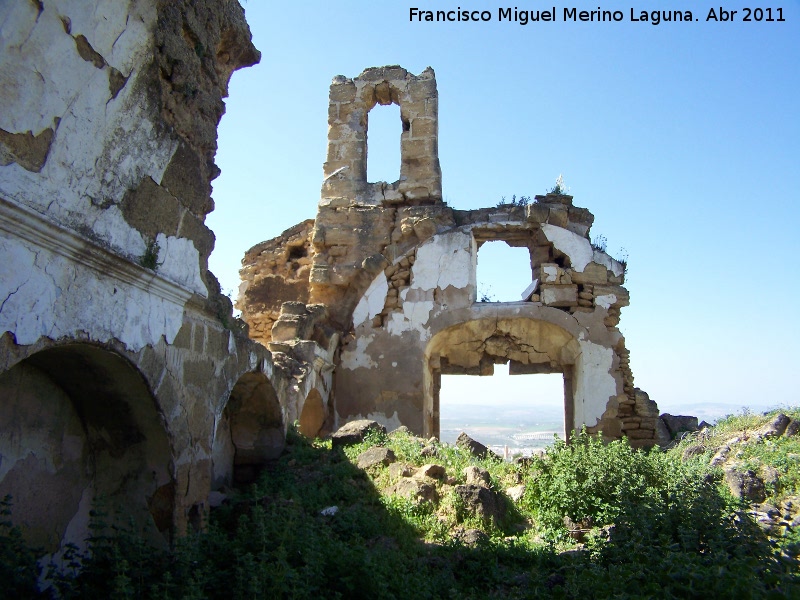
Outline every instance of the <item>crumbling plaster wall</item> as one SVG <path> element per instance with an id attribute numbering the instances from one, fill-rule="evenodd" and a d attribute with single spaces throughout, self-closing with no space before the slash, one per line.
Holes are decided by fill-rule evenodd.
<path id="1" fill-rule="evenodd" d="M 243 284 L 238 305 L 248 323 L 273 323 L 272 332 L 261 331 L 260 340 L 294 344 L 327 326 L 341 337 L 338 349 L 329 404 L 336 424 L 367 416 L 394 427 L 404 424 L 421 435 L 438 435 L 438 394 L 441 373 L 492 374 L 493 364 L 511 361 L 511 374 L 561 372 L 565 380 L 565 423 L 568 431 L 586 426 L 612 440 L 626 434 L 634 445 L 653 445 L 657 405 L 635 388 L 623 337 L 618 328 L 621 308 L 630 302 L 624 283 L 624 265 L 592 247 L 588 235 L 594 217 L 588 210 L 573 205 L 571 196 L 559 194 L 540 195 L 528 206 L 510 205 L 471 211 L 457 211 L 442 203 L 438 153 L 438 99 L 433 71 L 429 68 L 418 77 L 397 66 L 368 69 L 354 79 L 335 77 L 330 90 L 328 154 L 320 203 L 305 255 L 312 259 L 306 289 L 304 272 L 293 271 L 293 290 L 276 319 L 276 297 L 267 311 L 247 296 L 258 285 L 257 272 L 281 280 L 281 255 L 287 255 L 294 229 L 249 251 L 243 263 Z M 476 303 L 476 266 L 479 246 L 492 239 L 528 249 L 536 287 L 525 301 L 505 303 Z M 377 102 L 401 104 L 401 178 L 394 184 L 366 182 L 368 112 Z M 314 326 L 300 326 L 297 315 L 314 313 Z M 530 283 L 526 275 L 519 275 L 520 292 Z M 325 341 L 337 341 L 329 332 Z"/>
<path id="2" fill-rule="evenodd" d="M 234 0 L 104 0 L 88 3 L 75 0 L 22 0 L 0 4 L 0 278 L 0 386 L 5 392 L 0 424 L 0 493 L 37 499 L 30 510 L 15 509 L 28 536 L 54 554 L 68 542 L 82 542 L 93 497 L 101 492 L 152 530 L 168 537 L 201 523 L 210 490 L 233 482 L 235 465 L 278 452 L 284 441 L 278 431 L 299 417 L 306 397 L 319 380 L 310 367 L 286 355 L 275 355 L 247 338 L 231 316 L 232 307 L 206 265 L 215 237 L 203 222 L 213 207 L 210 182 L 220 173 L 214 162 L 217 128 L 232 71 L 259 62 L 240 4 Z M 260 382 L 259 402 L 271 416 L 254 430 L 236 426 L 254 404 L 252 378 Z M 128 441 L 118 447 L 106 442 L 121 437 Z M 38 511 L 34 507 L 58 506 L 58 510 Z"/>
<path id="3" fill-rule="evenodd" d="M 335 383 L 337 414 L 345 420 L 365 415 L 394 424 L 402 423 L 426 435 L 438 435 L 438 412 L 434 378 L 442 373 L 491 374 L 494 363 L 512 361 L 512 373 L 568 372 L 571 385 L 567 429 L 579 429 L 583 424 L 617 438 L 623 430 L 616 411 L 618 405 L 635 402 L 631 375 L 623 371 L 620 353 L 625 341 L 616 326 L 620 308 L 627 304 L 627 293 L 619 284 L 609 283 L 609 279 L 621 281 L 624 267 L 605 254 L 593 249 L 587 239 L 567 229 L 534 220 L 541 205 L 547 204 L 547 197 L 528 208 L 526 220 L 507 220 L 514 209 L 498 209 L 482 216 L 489 218 L 437 234 L 414 249 L 413 262 L 405 256 L 376 276 L 353 312 L 353 332 L 342 347 Z M 529 232 L 531 254 L 545 261 L 534 264 L 533 273 L 542 281 L 532 301 L 507 303 L 476 303 L 476 268 L 478 240 L 510 238 L 518 244 L 523 232 Z M 402 261 L 410 262 L 408 283 L 394 288 L 391 278 Z M 521 291 L 527 285 L 526 274 L 519 274 Z M 560 202 L 572 202 L 569 197 L 560 197 Z"/>

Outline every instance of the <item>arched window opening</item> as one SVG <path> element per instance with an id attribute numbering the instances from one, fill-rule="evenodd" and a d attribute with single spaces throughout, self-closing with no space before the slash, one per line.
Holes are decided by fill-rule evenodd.
<path id="1" fill-rule="evenodd" d="M 400 113 L 400 107 L 395 104 L 385 106 L 377 105 L 368 113 L 367 142 L 367 181 L 372 182 L 383 182 L 392 183 L 399 180 L 399 172 L 401 160 L 401 135 L 403 128 Z"/>
<path id="2" fill-rule="evenodd" d="M 516 302 L 522 300 L 522 294 L 530 284 L 532 279 L 530 252 L 527 247 L 512 247 L 503 241 L 486 241 L 479 248 L 477 260 L 477 302 Z"/>
<path id="3" fill-rule="evenodd" d="M 509 365 L 495 365 L 494 376 L 442 375 L 439 397 L 440 440 L 452 444 L 463 431 L 501 456 L 529 455 L 552 444 L 556 435 L 563 440 L 565 435 L 564 375 L 560 373 L 551 373 L 520 375 L 509 375 Z"/>

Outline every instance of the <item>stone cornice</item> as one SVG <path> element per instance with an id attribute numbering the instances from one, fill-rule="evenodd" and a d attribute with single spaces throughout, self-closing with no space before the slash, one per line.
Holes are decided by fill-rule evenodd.
<path id="1" fill-rule="evenodd" d="M 156 272 L 141 266 L 51 221 L 41 214 L 24 207 L 0 198 L 0 230 L 13 237 L 56 254 L 76 263 L 90 268 L 104 278 L 114 279 L 174 304 L 185 305 L 192 295 L 192 290 L 163 277 Z"/>

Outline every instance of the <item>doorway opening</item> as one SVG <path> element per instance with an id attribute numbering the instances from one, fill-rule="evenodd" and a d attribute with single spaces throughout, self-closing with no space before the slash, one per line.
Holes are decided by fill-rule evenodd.
<path id="1" fill-rule="evenodd" d="M 495 372 L 493 376 L 442 375 L 439 393 L 439 416 L 440 438 L 442 442 L 453 443 L 462 431 L 502 456 L 529 455 L 552 444 L 557 436 L 563 440 L 565 436 L 565 406 L 564 377 L 562 373 L 548 373 L 523 375 L 509 375 L 509 365 L 495 365 Z"/>
<path id="2" fill-rule="evenodd" d="M 402 125 L 400 107 L 395 104 L 385 106 L 377 105 L 368 113 L 367 142 L 367 181 L 392 183 L 399 180 L 399 176 L 401 160 L 401 141 Z"/>
<path id="3" fill-rule="evenodd" d="M 482 302 L 517 302 L 522 300 L 522 294 L 532 281 L 532 275 L 530 251 L 527 247 L 513 247 L 504 241 L 486 241 L 480 245 L 477 258 L 477 301 Z"/>

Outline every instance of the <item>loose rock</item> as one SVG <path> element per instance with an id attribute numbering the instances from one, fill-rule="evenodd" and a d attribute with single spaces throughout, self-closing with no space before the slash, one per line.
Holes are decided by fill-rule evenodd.
<path id="1" fill-rule="evenodd" d="M 428 477 L 434 479 L 441 479 L 445 478 L 446 474 L 446 470 L 443 466 L 435 464 L 426 464 L 418 469 L 414 476 L 419 477 Z"/>
<path id="2" fill-rule="evenodd" d="M 765 425 L 759 432 L 764 438 L 777 437 L 783 435 L 791 421 L 789 417 L 782 413 L 776 416 L 773 420 Z"/>
<path id="3" fill-rule="evenodd" d="M 370 448 L 358 456 L 357 461 L 357 466 L 362 469 L 367 469 L 379 466 L 388 466 L 396 461 L 396 456 L 392 450 L 384 447 L 376 447 L 378 446 Z"/>
<path id="4" fill-rule="evenodd" d="M 525 484 L 521 484 L 516 486 L 511 487 L 506 490 L 506 494 L 515 502 L 519 502 L 525 494 L 526 488 Z"/>
<path id="5" fill-rule="evenodd" d="M 456 445 L 466 449 L 474 456 L 480 458 L 486 457 L 488 455 L 497 456 L 486 447 L 486 446 L 472 438 L 463 431 L 458 437 L 456 441 Z"/>
<path id="6" fill-rule="evenodd" d="M 488 486 L 490 483 L 490 475 L 487 470 L 474 466 L 464 467 L 463 472 L 465 476 L 466 484 L 474 484 Z"/>
<path id="7" fill-rule="evenodd" d="M 725 470 L 725 480 L 732 494 L 737 498 L 743 498 L 752 502 L 762 503 L 766 498 L 766 495 L 764 483 L 752 470 L 740 471 L 734 468 L 730 468 Z"/>
<path id="8" fill-rule="evenodd" d="M 387 433 L 385 427 L 375 421 L 363 419 L 350 422 L 344 425 L 331 436 L 333 448 L 356 444 L 363 441 L 369 432 Z"/>
<path id="9" fill-rule="evenodd" d="M 487 522 L 494 522 L 495 524 L 505 516 L 505 506 L 501 497 L 495 492 L 484 486 L 473 484 L 467 484 L 465 485 L 459 485 L 454 488 L 454 492 L 461 498 L 467 510 L 474 515 L 480 517 Z"/>
<path id="10" fill-rule="evenodd" d="M 435 504 L 439 501 L 438 494 L 434 485 L 414 478 L 404 477 L 397 482 L 390 490 L 393 494 L 420 502 L 425 501 Z"/>

